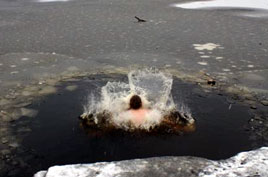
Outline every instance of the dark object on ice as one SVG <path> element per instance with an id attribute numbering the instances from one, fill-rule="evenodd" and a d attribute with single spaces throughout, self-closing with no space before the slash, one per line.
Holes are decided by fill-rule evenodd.
<path id="1" fill-rule="evenodd" d="M 216 81 L 212 79 L 209 79 L 207 82 L 208 85 L 214 86 L 216 83 Z"/>
<path id="2" fill-rule="evenodd" d="M 136 16 L 135 17 L 138 21 L 139 22 L 145 22 L 147 21 Z"/>

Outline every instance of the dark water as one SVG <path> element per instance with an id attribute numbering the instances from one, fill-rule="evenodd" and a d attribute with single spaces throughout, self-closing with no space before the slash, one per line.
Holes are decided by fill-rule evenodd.
<path id="1" fill-rule="evenodd" d="M 249 138 L 249 133 L 244 129 L 250 117 L 247 107 L 237 104 L 232 105 L 230 110 L 225 96 L 221 96 L 215 93 L 204 93 L 196 85 L 186 84 L 177 79 L 174 80 L 172 91 L 173 97 L 175 102 L 183 101 L 190 107 L 193 115 L 196 119 L 196 131 L 191 133 L 182 135 L 168 134 L 139 134 L 116 131 L 109 133 L 98 132 L 89 134 L 80 126 L 80 121 L 77 117 L 83 112 L 82 105 L 85 101 L 86 95 L 92 90 L 97 90 L 109 80 L 127 80 L 127 78 L 120 76 L 98 76 L 87 79 L 81 81 L 64 83 L 59 86 L 60 92 L 56 94 L 48 96 L 42 100 L 34 103 L 30 108 L 39 109 L 39 114 L 32 121 L 27 123 L 33 131 L 25 137 L 23 143 L 23 147 L 27 153 L 21 154 L 31 167 L 21 173 L 32 174 L 39 170 L 44 170 L 51 166 L 56 165 L 79 163 L 88 163 L 104 161 L 110 161 L 161 156 L 184 156 L 188 155 L 193 156 L 204 157 L 210 159 L 222 159 L 230 157 L 239 152 L 252 149 L 252 142 Z M 78 85 L 78 89 L 74 91 L 68 91 L 63 88 L 69 84 L 74 84 Z M 23 118 L 18 124 L 21 125 L 24 120 Z"/>

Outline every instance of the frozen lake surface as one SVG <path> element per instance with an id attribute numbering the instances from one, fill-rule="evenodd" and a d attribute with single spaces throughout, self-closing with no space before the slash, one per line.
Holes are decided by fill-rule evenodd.
<path id="1" fill-rule="evenodd" d="M 119 74 L 128 71 L 128 66 L 142 67 L 149 67 L 154 66 L 170 72 L 174 75 L 182 77 L 192 82 L 206 86 L 208 76 L 216 80 L 216 86 L 212 87 L 208 86 L 210 90 L 219 90 L 223 86 L 247 106 L 246 110 L 251 109 L 252 117 L 250 122 L 245 121 L 250 128 L 248 133 L 254 142 L 263 141 L 262 146 L 268 146 L 267 134 L 268 130 L 267 108 L 268 98 L 268 67 L 267 58 L 268 40 L 267 5 L 266 1 L 243 0 L 239 1 L 206 1 L 192 2 L 184 0 L 170 1 L 155 0 L 115 1 L 105 0 L 97 1 L 87 0 L 61 1 L 44 0 L 39 2 L 35 0 L 0 0 L 0 73 L 1 139 L 0 150 L 2 155 L 9 157 L 0 160 L 0 176 L 19 176 L 14 174 L 26 166 L 18 158 L 23 151 L 20 137 L 15 136 L 32 130 L 19 124 L 17 132 L 13 132 L 16 120 L 22 116 L 29 116 L 25 119 L 35 121 L 37 129 L 40 124 L 45 131 L 49 119 L 56 120 L 46 114 L 58 111 L 59 105 L 52 106 L 47 103 L 39 102 L 44 110 L 38 109 L 38 117 L 33 118 L 36 112 L 28 106 L 34 106 L 37 98 L 51 94 L 55 96 L 55 103 L 64 97 L 56 94 L 61 90 L 57 86 L 59 80 L 80 76 L 86 76 L 96 73 L 111 71 Z M 202 91 L 195 99 L 199 101 L 200 108 L 191 107 L 200 120 L 197 125 L 208 131 L 207 135 L 215 136 L 214 129 L 222 133 L 218 128 L 207 124 L 204 118 L 209 114 L 215 114 L 210 111 L 210 107 L 202 103 L 209 100 Z M 60 126 L 69 126 L 65 130 L 49 127 L 53 131 L 73 134 L 73 122 L 62 124 L 65 120 L 78 121 L 76 117 L 78 113 L 82 113 L 81 105 L 65 102 L 70 107 L 62 106 L 62 110 L 72 110 L 72 115 L 68 112 L 61 111 L 63 120 L 57 119 Z M 63 141 L 74 143 L 81 152 L 81 145 L 86 150 L 85 143 L 76 144 L 70 136 L 52 133 L 46 136 L 50 142 L 46 144 L 54 146 L 58 139 L 55 135 L 62 136 Z M 55 164 L 50 164 L 45 167 L 33 170 L 33 173 L 57 165 L 100 162 L 107 157 L 101 150 L 103 159 L 92 161 L 76 161 L 60 163 L 51 158 Z M 51 153 L 51 149 L 46 148 L 48 156 L 35 156 L 34 151 L 26 152 L 28 159 L 34 158 L 37 162 L 31 168 L 35 167 L 40 164 L 40 159 L 57 153 Z M 230 103 L 220 102 L 213 101 L 221 104 L 220 109 L 224 109 L 233 111 L 237 108 L 236 100 Z M 74 92 L 75 85 L 68 85 L 65 90 L 71 97 L 80 90 L 79 86 Z M 226 136 L 226 141 L 217 140 L 232 151 L 234 146 L 229 143 L 229 138 L 234 136 Z M 248 149 L 236 149 L 237 151 L 225 158 L 229 158 L 239 152 L 251 150 L 261 146 Z M 145 19 L 146 23 L 137 23 L 135 16 Z M 177 142 L 179 146 L 192 136 L 183 136 L 181 143 Z M 77 127 L 74 131 L 79 131 L 81 136 L 86 136 L 85 132 Z M 220 153 L 206 149 L 212 155 L 225 155 Z M 67 156 L 59 156 L 60 161 L 63 157 L 72 158 L 70 151 Z M 61 148 L 68 151 L 70 146 L 65 146 Z M 33 133 L 39 141 L 40 134 Z M 85 137 L 85 141 L 96 146 Z M 206 152 L 198 149 L 199 154 Z M 205 145 L 204 141 L 200 141 L 200 145 Z M 191 150 L 185 144 L 185 150 Z M 184 164 L 190 161 L 184 158 Z M 92 155 L 100 156 L 92 151 Z M 233 142 L 241 143 L 240 139 Z M 201 90 L 195 90 L 197 95 Z M 73 111 L 76 105 L 77 113 Z M 107 148 L 112 149 L 107 142 Z M 177 7 L 170 7 L 175 3 Z M 248 114 L 247 110 L 242 113 Z M 191 155 L 197 157 L 196 153 Z M 171 154 L 175 156 L 182 154 Z M 201 146 L 192 146 L 197 148 Z"/>

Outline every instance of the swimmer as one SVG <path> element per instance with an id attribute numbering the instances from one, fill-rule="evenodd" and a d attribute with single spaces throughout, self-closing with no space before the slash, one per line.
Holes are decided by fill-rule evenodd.
<path id="1" fill-rule="evenodd" d="M 129 109 L 128 111 L 131 115 L 132 119 L 130 120 L 134 125 L 138 127 L 138 126 L 142 125 L 145 121 L 146 119 L 146 115 L 151 111 L 148 109 L 146 109 L 142 107 L 142 101 L 140 97 L 141 96 L 135 95 L 131 97 L 129 105 Z"/>
<path id="2" fill-rule="evenodd" d="M 140 96 L 134 94 L 130 99 L 128 105 L 128 109 L 117 114 L 113 114 L 105 110 L 101 112 L 94 114 L 93 113 L 89 114 L 83 114 L 79 117 L 83 120 L 83 125 L 94 128 L 94 130 L 98 129 L 105 130 L 111 130 L 121 128 L 128 130 L 143 129 L 150 131 L 153 129 L 156 131 L 164 131 L 170 133 L 187 132 L 191 132 L 195 131 L 195 122 L 191 115 L 184 114 L 174 110 L 170 112 L 166 112 L 166 114 L 161 113 L 159 110 L 155 109 L 146 108 L 146 107 L 142 100 Z"/>

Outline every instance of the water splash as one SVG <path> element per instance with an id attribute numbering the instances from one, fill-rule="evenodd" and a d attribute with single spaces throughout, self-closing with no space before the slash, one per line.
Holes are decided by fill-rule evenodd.
<path id="1" fill-rule="evenodd" d="M 171 91 L 173 81 L 172 76 L 166 73 L 165 74 L 155 69 L 146 69 L 148 70 L 144 70 L 132 71 L 128 74 L 129 84 L 132 91 L 136 94 L 140 95 L 149 100 L 150 100 L 150 104 L 152 108 L 156 108 L 160 110 L 169 110 L 173 108 L 174 108 L 174 103 L 170 93 Z"/>
<path id="2" fill-rule="evenodd" d="M 132 119 L 132 115 L 128 111 L 130 98 L 135 94 L 140 96 L 142 100 L 142 107 L 151 110 L 147 113 L 145 122 L 141 125 L 140 124 L 138 128 L 149 130 L 160 124 L 166 114 L 167 116 L 171 111 L 178 110 L 182 113 L 187 120 L 192 123 L 193 121 L 190 110 L 186 105 L 182 103 L 178 105 L 175 104 L 172 97 L 171 92 L 173 80 L 171 75 L 160 71 L 156 69 L 146 69 L 144 70 L 134 70 L 128 73 L 128 83 L 122 82 L 109 82 L 101 88 L 99 97 L 93 93 L 89 94 L 86 105 L 84 105 L 84 112 L 81 117 L 91 116 L 96 124 L 100 123 L 99 115 L 104 113 L 110 117 L 109 122 L 110 123 L 116 126 L 124 129 L 137 128 L 134 126 L 129 124 L 130 120 Z"/>

